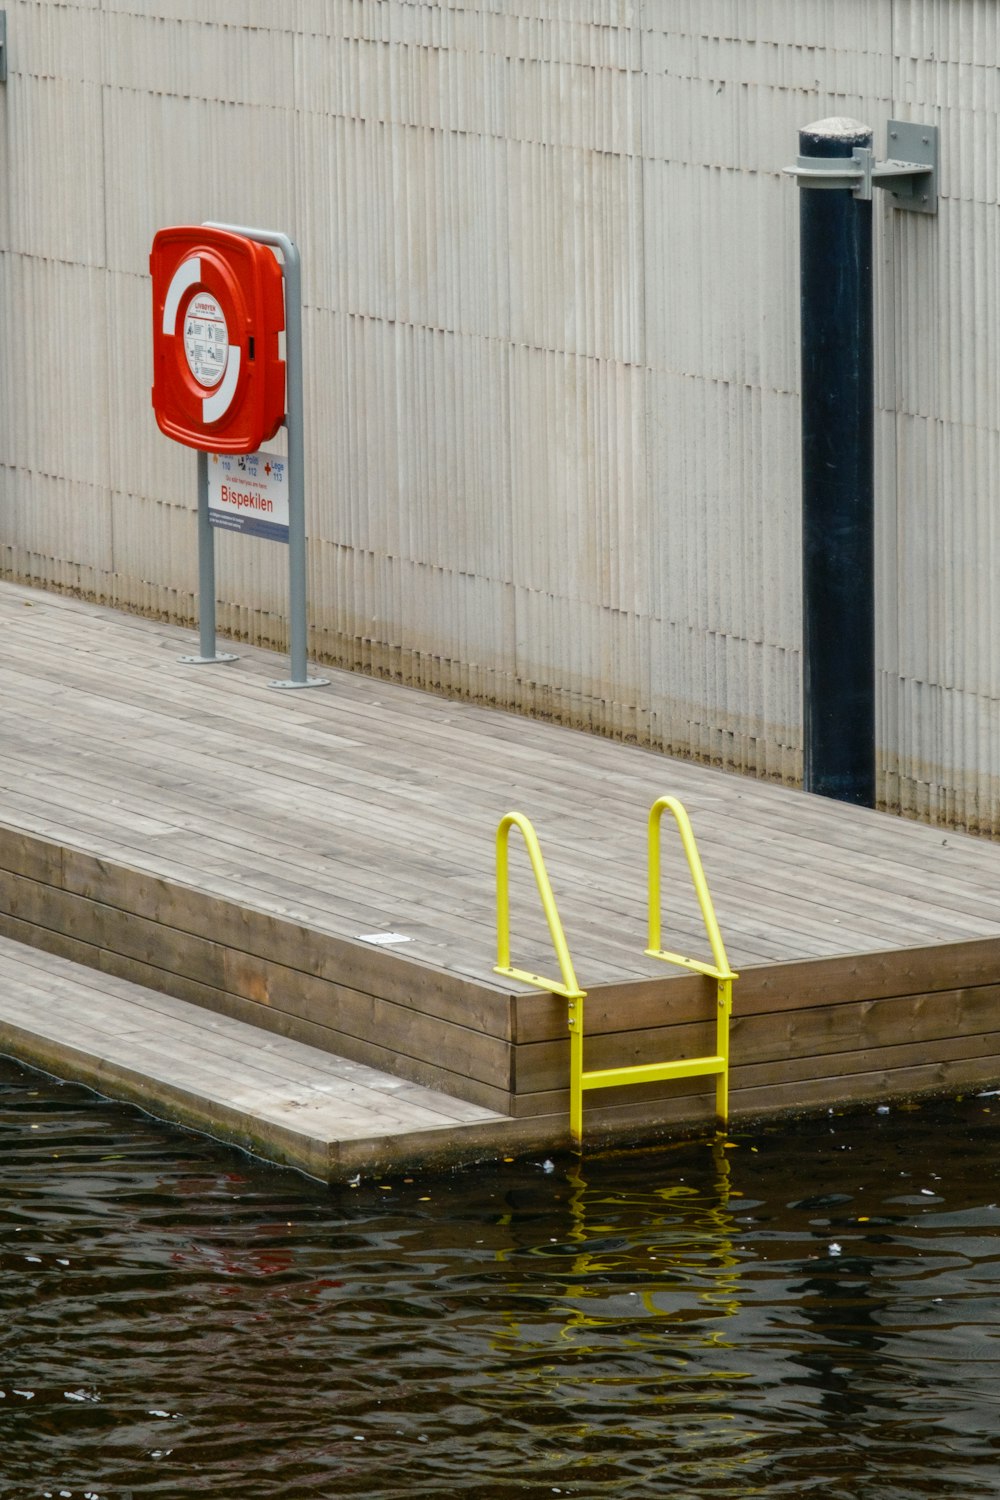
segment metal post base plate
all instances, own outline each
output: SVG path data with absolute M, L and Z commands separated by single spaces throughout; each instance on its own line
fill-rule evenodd
M 312 678 L 307 678 L 303 680 L 270 680 L 268 686 L 275 689 L 288 690 L 322 687 L 330 684 L 330 679 Z
M 227 664 L 239 660 L 237 655 L 225 653 L 220 653 L 213 656 L 185 655 L 178 658 L 179 663 L 196 665 Z

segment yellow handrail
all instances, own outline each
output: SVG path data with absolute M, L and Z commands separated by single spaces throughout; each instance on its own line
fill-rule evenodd
M 561 996 L 572 1002 L 582 999 L 586 993 L 579 989 L 562 926 L 536 834 L 528 818 L 517 812 L 510 812 L 501 819 L 496 836 L 497 917 L 497 962 L 493 971 Z M 508 850 L 509 832 L 514 825 L 519 829 L 524 839 L 561 973 L 561 982 L 512 967 L 510 961 L 510 919 Z
M 730 968 L 689 817 L 682 803 L 673 797 L 663 795 L 651 806 L 648 823 L 648 936 L 647 955 L 689 968 L 720 980 L 737 978 Z M 660 826 L 664 810 L 670 810 L 677 825 L 714 960 L 713 966 L 663 950 L 661 945 Z

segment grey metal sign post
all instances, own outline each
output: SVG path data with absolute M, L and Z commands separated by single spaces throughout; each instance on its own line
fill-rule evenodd
M 203 451 L 197 451 L 198 530 L 199 604 L 199 655 L 183 655 L 178 659 L 182 664 L 199 665 L 224 664 L 239 660 L 236 654 L 216 651 L 216 605 L 214 531 L 210 523 L 209 506 L 208 454 Z
M 285 292 L 286 427 L 288 442 L 290 678 L 271 681 L 270 686 L 281 689 L 297 689 L 329 685 L 329 679 L 308 677 L 307 664 L 306 538 L 305 525 L 304 472 L 301 264 L 297 247 L 286 234 L 207 220 L 203 227 L 221 230 L 279 249 Z M 209 517 L 208 455 L 198 452 L 198 496 L 200 657 L 181 658 L 193 664 L 234 661 L 236 656 L 215 653 L 215 583 L 214 536 Z

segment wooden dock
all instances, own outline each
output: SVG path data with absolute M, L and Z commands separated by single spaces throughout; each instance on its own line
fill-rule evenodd
M 646 958 L 646 815 L 663 793 L 681 798 L 691 817 L 731 963 L 737 969 L 731 1109 L 744 1116 L 992 1082 L 1000 1078 L 1000 848 L 988 842 L 833 802 L 529 720 L 342 672 L 324 689 L 280 692 L 268 684 L 288 674 L 284 659 L 246 646 L 233 666 L 181 666 L 192 633 L 74 599 L 0 584 L 2 751 L 0 758 L 0 935 L 206 1011 L 291 1041 L 476 1107 L 477 1142 L 567 1141 L 568 1057 L 565 1001 L 495 976 L 494 831 L 504 813 L 518 808 L 537 828 L 579 981 L 587 991 L 588 1068 L 687 1056 L 710 1050 L 711 985 Z M 713 1090 L 697 1079 L 588 1097 L 587 1134 L 649 1134 L 709 1120 Z M 516 835 L 512 843 L 513 963 L 534 972 L 558 973 L 532 878 Z M 664 830 L 664 943 L 676 951 L 707 957 L 707 943 L 682 859 Z M 0 1046 L 27 1057 L 28 1018 L 0 1020 Z M 48 1007 L 40 989 L 33 1000 L 41 1037 Z
M 341 1181 L 523 1149 L 535 1136 L 530 1126 L 419 1085 L 175 998 L 0 937 L 0 1048 L 25 1062 L 89 1085 L 101 1092 L 324 1181 Z

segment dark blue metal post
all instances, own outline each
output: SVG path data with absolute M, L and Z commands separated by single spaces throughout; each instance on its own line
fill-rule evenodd
M 802 394 L 804 783 L 807 790 L 868 807 L 875 803 L 874 521 L 872 203 L 854 196 L 850 186 L 823 187 L 800 179 L 801 355 Z M 851 158 L 855 147 L 872 147 L 872 131 L 854 121 L 828 120 L 800 131 L 800 159 Z

